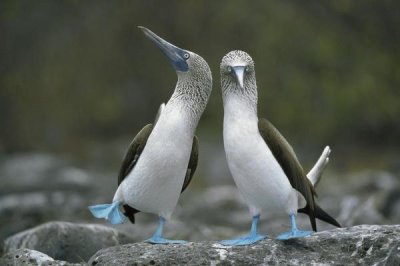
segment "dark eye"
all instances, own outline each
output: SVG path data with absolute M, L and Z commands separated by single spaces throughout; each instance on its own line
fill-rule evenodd
M 227 69 L 227 73 L 231 74 L 233 70 L 232 71 L 232 67 L 228 66 Z
M 182 56 L 186 59 L 188 59 L 190 57 L 189 53 L 186 53 Z
M 251 72 L 250 71 L 250 67 L 248 66 L 246 66 L 245 71 L 247 73 Z

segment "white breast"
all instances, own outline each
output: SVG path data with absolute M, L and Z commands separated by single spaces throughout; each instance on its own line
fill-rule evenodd
M 169 218 L 178 201 L 186 173 L 190 155 L 194 130 L 188 126 L 185 115 L 178 108 L 168 108 L 168 105 L 161 115 L 151 134 L 143 151 L 136 165 L 132 171 L 121 184 L 119 189 L 122 193 L 117 192 L 115 197 L 122 197 L 124 202 L 141 211 L 153 213 L 161 215 L 165 218 Z
M 256 113 L 244 105 L 239 102 L 232 101 L 224 105 L 225 112 L 224 117 L 224 144 L 228 165 L 235 182 L 238 188 L 248 204 L 260 209 L 271 211 L 285 210 L 289 197 L 292 192 L 292 188 L 284 172 L 261 136 L 258 129 L 258 119 Z

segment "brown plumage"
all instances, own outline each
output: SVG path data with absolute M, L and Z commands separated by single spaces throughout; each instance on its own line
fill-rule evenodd
M 304 213 L 308 215 L 310 219 L 310 222 L 314 231 L 317 231 L 315 217 L 336 226 L 341 227 L 338 222 L 319 207 L 314 200 L 314 196 L 317 196 L 316 192 L 312 184 L 307 177 L 292 147 L 274 126 L 268 120 L 261 118 L 258 123 L 260 133 L 266 143 L 283 170 L 293 188 L 300 192 L 306 200 L 307 204 L 304 208 L 298 210 L 298 212 Z

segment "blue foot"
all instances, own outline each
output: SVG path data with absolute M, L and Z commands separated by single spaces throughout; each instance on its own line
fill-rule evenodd
M 266 235 L 254 234 L 250 234 L 243 237 L 238 238 L 229 240 L 223 240 L 219 242 L 221 244 L 227 246 L 231 246 L 248 245 L 253 244 L 257 242 L 266 238 L 268 237 Z
M 103 218 L 109 221 L 113 224 L 120 224 L 124 223 L 126 219 L 124 215 L 122 213 L 119 208 L 120 204 L 121 203 L 117 201 L 110 204 L 103 204 L 90 206 L 88 207 L 93 216 L 97 218 Z
M 153 244 L 183 244 L 187 243 L 186 241 L 182 240 L 172 240 L 166 239 L 162 237 L 163 229 L 164 225 L 166 220 L 162 217 L 160 215 L 159 220 L 159 225 L 155 232 L 151 238 L 145 241 L 145 242 Z
M 290 214 L 291 226 L 291 231 L 280 234 L 276 239 L 279 240 L 286 240 L 294 238 L 299 238 L 311 235 L 314 232 L 310 231 L 302 231 L 297 229 L 296 220 L 296 215 L 294 214 Z
M 257 233 L 257 228 L 258 222 L 260 218 L 260 215 L 254 215 L 252 221 L 251 229 L 249 234 L 243 237 L 238 238 L 229 240 L 223 240 L 219 242 L 220 244 L 228 246 L 248 245 L 253 244 L 257 242 L 266 238 L 268 237 Z
M 298 230 L 294 230 L 292 231 L 286 232 L 279 235 L 276 239 L 279 240 L 286 240 L 294 238 L 299 238 L 307 236 L 309 236 L 314 232 L 310 231 L 304 231 Z
M 153 237 L 145 241 L 145 242 L 153 244 L 183 244 L 187 243 L 187 241 L 181 240 L 174 240 L 166 239 L 162 237 L 154 237 L 153 235 Z

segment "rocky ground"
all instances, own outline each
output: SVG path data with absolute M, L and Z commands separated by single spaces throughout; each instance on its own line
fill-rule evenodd
M 284 260 L 287 254 L 296 254 L 302 250 L 309 252 L 309 261 L 335 265 L 335 258 L 349 258 L 355 264 L 368 264 L 372 262 L 390 265 L 393 261 L 398 262 L 399 250 L 399 226 L 372 226 L 352 227 L 361 224 L 400 224 L 400 181 L 397 174 L 383 171 L 369 170 L 342 176 L 327 171 L 318 187 L 320 205 L 347 228 L 334 230 L 332 226 L 318 222 L 318 227 L 321 232 L 303 240 L 284 242 L 267 240 L 258 245 L 245 248 L 222 248 L 214 242 L 208 242 L 232 237 L 246 232 L 250 225 L 250 217 L 229 177 L 220 182 L 207 182 L 211 185 L 203 189 L 189 188 L 182 196 L 172 219 L 166 226 L 166 237 L 188 240 L 194 242 L 177 248 L 184 254 L 198 254 L 183 259 L 192 264 L 203 262 L 201 258 L 208 259 L 204 265 L 228 265 L 235 261 L 239 264 L 247 259 L 250 264 L 271 263 L 276 262 L 292 264 L 298 260 L 300 264 L 305 261 L 295 256 L 290 256 L 291 260 Z M 128 250 L 137 256 L 130 257 L 125 264 L 162 264 L 160 259 L 169 257 L 171 246 L 154 246 L 142 243 L 131 244 L 148 238 L 156 228 L 158 218 L 149 214 L 139 214 L 135 225 L 127 224 L 114 227 L 91 217 L 85 206 L 109 202 L 116 187 L 115 173 L 89 171 L 78 168 L 64 159 L 46 154 L 24 154 L 0 161 L 0 242 L 4 263 L 18 263 L 15 265 L 36 265 L 41 261 L 43 265 L 60 265 L 64 263 L 85 263 L 90 260 L 92 264 L 106 265 L 116 258 L 109 255 L 112 253 L 118 256 Z M 259 230 L 272 238 L 289 227 L 289 222 L 286 216 L 263 215 Z M 309 229 L 308 217 L 301 215 L 299 221 L 299 228 Z M 214 179 L 225 174 L 217 171 Z M 336 247 L 332 250 L 328 249 L 330 243 Z M 154 259 L 144 260 L 157 253 Z M 172 264 L 176 263 L 168 260 Z
M 400 225 L 364 225 L 330 230 L 316 233 L 309 237 L 284 241 L 268 239 L 251 246 L 233 247 L 223 246 L 214 241 L 191 242 L 181 245 L 153 245 L 142 242 L 126 244 L 134 241 L 128 236 L 107 227 L 96 225 L 82 225 L 57 222 L 59 223 L 49 223 L 16 235 L 6 240 L 5 247 L 6 254 L 0 259 L 1 265 L 87 265 L 122 265 L 259 265 L 263 264 L 274 265 L 400 265 Z

